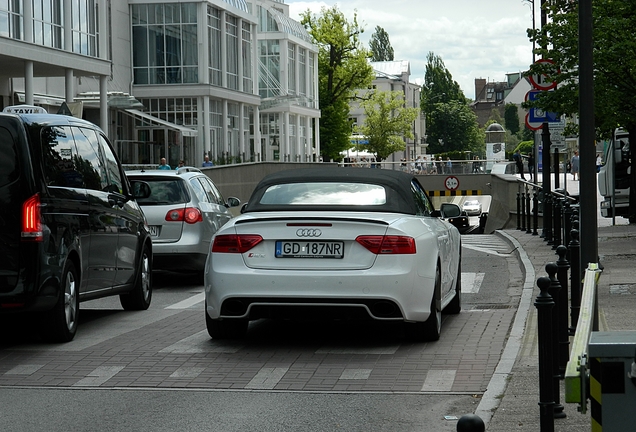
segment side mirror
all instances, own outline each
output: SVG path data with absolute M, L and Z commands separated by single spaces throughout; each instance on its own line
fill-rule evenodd
M 440 212 L 443 218 L 448 218 L 457 217 L 461 215 L 462 211 L 458 204 L 450 203 L 442 203 L 440 207 Z
M 226 207 L 230 208 L 232 207 L 236 207 L 240 206 L 241 203 L 239 199 L 235 197 L 230 197 L 227 199 L 226 206 Z
M 150 186 L 147 182 L 138 180 L 132 180 L 131 183 L 133 198 L 138 199 L 143 199 L 148 198 L 151 194 L 151 190 Z
M 247 206 L 248 203 L 244 203 L 241 208 L 240 211 L 241 215 L 243 213 L 245 213 Z

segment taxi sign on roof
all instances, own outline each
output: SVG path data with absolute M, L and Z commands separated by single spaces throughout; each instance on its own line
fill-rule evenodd
M 4 108 L 3 112 L 7 113 L 22 114 L 47 114 L 47 111 L 43 108 L 38 106 L 28 105 L 15 105 L 13 106 L 8 106 Z

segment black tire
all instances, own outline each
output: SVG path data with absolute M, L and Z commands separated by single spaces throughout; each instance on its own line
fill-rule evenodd
M 77 331 L 79 312 L 79 293 L 80 281 L 74 264 L 71 260 L 67 260 L 63 271 L 61 283 L 61 291 L 57 302 L 53 309 L 44 314 L 41 324 L 41 333 L 43 338 L 48 342 L 68 342 L 73 339 Z
M 444 311 L 445 313 L 452 314 L 459 314 L 461 311 L 461 255 L 460 260 L 458 266 L 456 281 L 455 290 L 455 296 L 447 306 Z
M 125 310 L 147 310 L 150 305 L 152 297 L 152 257 L 148 246 L 144 246 L 141 254 L 139 265 L 133 289 L 128 293 L 120 295 L 120 303 Z
M 239 339 L 244 337 L 247 331 L 249 321 L 245 319 L 213 319 L 208 316 L 207 312 L 205 312 L 206 320 L 206 325 L 209 336 L 214 339 Z
M 431 313 L 429 317 L 425 322 L 405 323 L 406 334 L 407 338 L 418 342 L 427 341 L 435 341 L 439 340 L 441 333 L 442 316 L 441 305 L 441 271 L 438 265 L 436 272 L 435 291 L 431 303 Z

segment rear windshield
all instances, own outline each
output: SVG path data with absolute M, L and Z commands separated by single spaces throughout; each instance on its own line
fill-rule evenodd
M 293 183 L 270 186 L 262 196 L 259 203 L 266 205 L 322 205 L 329 206 L 338 205 L 349 206 L 353 205 L 368 206 L 382 205 L 386 204 L 387 198 L 385 188 L 379 185 L 358 183 L 347 183 L 317 182 L 315 183 Z
M 166 205 L 186 203 L 190 201 L 189 196 L 184 183 L 182 179 L 167 179 L 163 178 L 159 179 L 153 179 L 145 177 L 136 179 L 149 183 L 152 192 L 148 198 L 137 200 L 140 205 Z

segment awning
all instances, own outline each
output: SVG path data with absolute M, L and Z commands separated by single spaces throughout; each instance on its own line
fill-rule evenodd
M 175 124 L 153 116 L 138 110 L 134 109 L 125 109 L 125 111 L 135 116 L 150 122 L 158 124 L 176 130 L 180 131 L 183 136 L 191 137 L 195 137 L 198 135 L 198 131 L 187 127 Z

